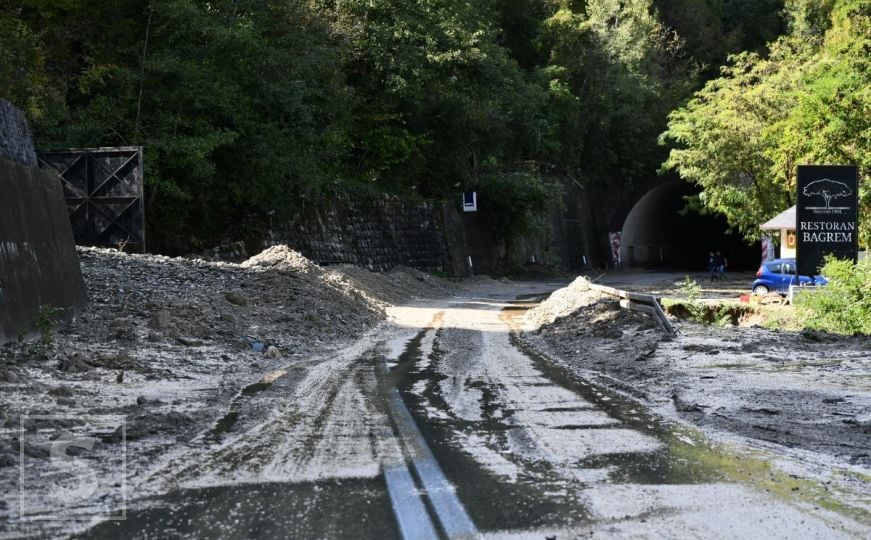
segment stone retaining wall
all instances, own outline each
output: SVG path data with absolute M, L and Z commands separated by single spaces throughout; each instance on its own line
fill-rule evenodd
M 402 201 L 392 196 L 351 201 L 342 199 L 328 209 L 297 220 L 282 231 L 275 233 L 269 241 L 274 244 L 285 243 L 319 264 L 332 264 L 349 263 L 376 270 L 385 270 L 397 265 L 405 265 L 426 271 L 453 272 L 451 258 L 441 222 L 441 206 L 432 203 Z

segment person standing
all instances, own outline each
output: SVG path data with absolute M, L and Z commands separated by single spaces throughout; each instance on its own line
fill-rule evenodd
M 717 267 L 717 271 L 718 277 L 721 280 L 725 278 L 725 272 L 728 265 L 728 261 L 722 254 L 719 250 L 715 254 L 715 263 Z
M 716 264 L 716 260 L 714 252 L 709 252 L 708 264 L 708 268 L 710 275 L 710 282 L 712 282 L 718 278 L 718 274 L 719 272 L 718 268 Z

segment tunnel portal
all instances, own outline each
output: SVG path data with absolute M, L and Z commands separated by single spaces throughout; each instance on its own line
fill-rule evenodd
M 682 212 L 686 205 L 686 198 L 700 193 L 698 187 L 680 180 L 671 180 L 647 192 L 630 210 L 623 224 L 621 238 L 621 260 L 625 266 L 671 269 L 676 270 L 706 270 L 709 252 L 720 250 L 728 260 L 730 270 L 748 270 L 757 268 L 760 261 L 759 243 L 749 244 L 738 234 L 728 232 L 728 226 L 724 217 L 717 215 L 702 216 L 693 211 Z

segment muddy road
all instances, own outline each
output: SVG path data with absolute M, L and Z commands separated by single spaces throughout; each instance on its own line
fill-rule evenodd
M 150 469 L 128 479 L 125 519 L 79 524 L 74 531 L 79 538 L 574 538 L 579 537 L 756 538 L 866 538 L 871 532 L 868 510 L 861 505 L 845 505 L 820 479 L 799 477 L 777 463 L 783 458 L 776 451 L 714 441 L 688 423 L 654 414 L 642 401 L 540 352 L 521 332 L 525 312 L 560 284 L 479 285 L 477 292 L 389 309 L 389 320 L 345 347 L 326 356 L 287 363 L 252 380 L 225 404 L 226 410 L 191 441 L 165 453 Z M 603 351 L 579 351 L 576 357 L 603 355 Z

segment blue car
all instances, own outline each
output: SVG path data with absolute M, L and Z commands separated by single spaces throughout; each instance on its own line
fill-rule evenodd
M 800 276 L 796 279 L 796 258 L 782 258 L 762 263 L 756 274 L 757 279 L 753 282 L 752 289 L 754 294 L 763 295 L 774 292 L 786 295 L 790 285 L 806 286 L 811 285 L 821 286 L 828 283 L 827 279 L 822 276 Z

